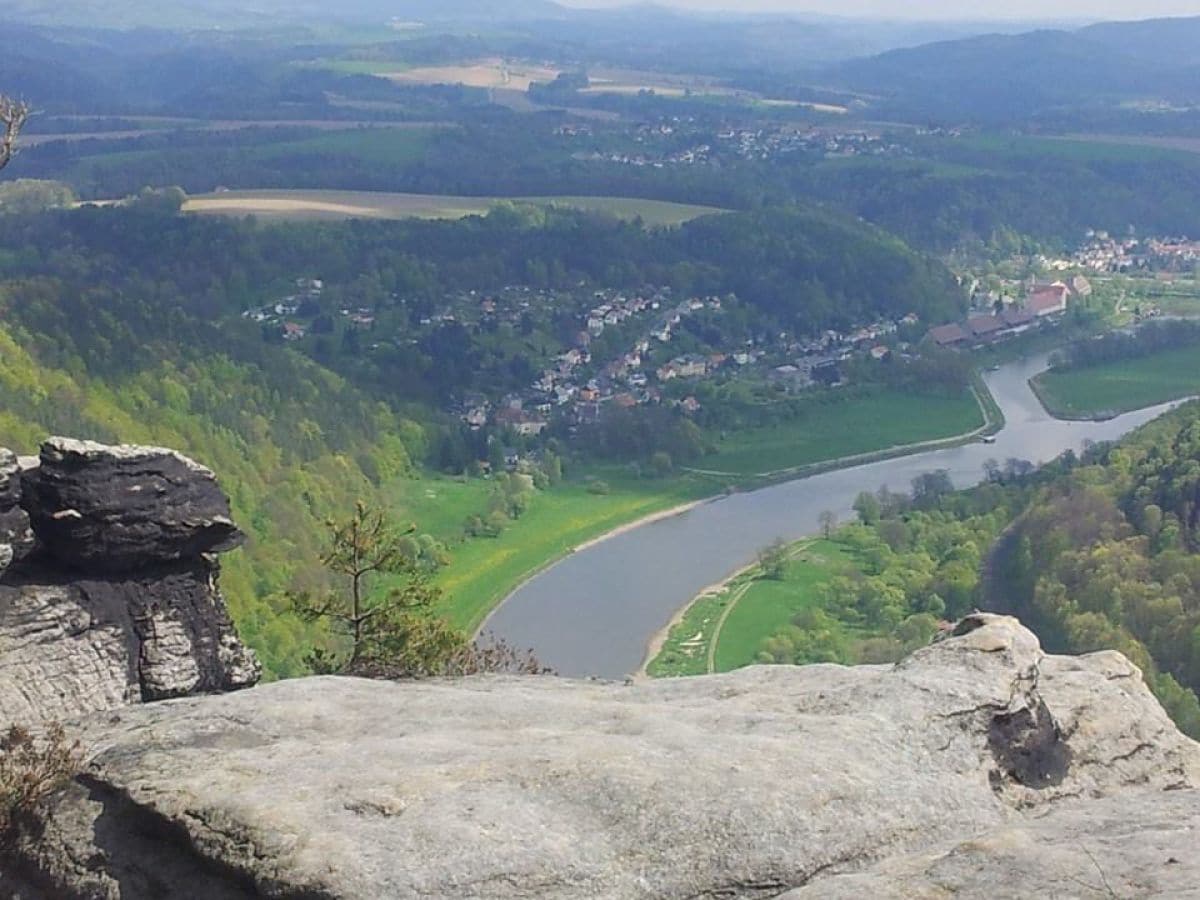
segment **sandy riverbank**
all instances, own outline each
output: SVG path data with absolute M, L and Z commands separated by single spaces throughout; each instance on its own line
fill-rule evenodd
M 640 527 L 684 514 L 703 504 L 720 500 L 721 494 L 713 497 L 683 503 L 671 508 L 648 514 L 637 519 L 613 528 L 603 534 L 578 545 L 569 552 L 573 553 L 581 551 Z
M 634 681 L 646 680 L 650 678 L 647 672 L 648 665 L 661 653 L 672 630 L 679 624 L 700 598 L 713 594 L 718 594 L 728 589 L 733 581 L 758 565 L 757 560 L 736 570 L 723 579 L 699 591 L 692 599 L 677 610 L 672 617 L 649 641 L 641 664 L 635 673 L 631 676 Z

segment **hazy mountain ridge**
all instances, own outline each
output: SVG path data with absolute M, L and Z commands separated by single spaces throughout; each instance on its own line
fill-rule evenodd
M 1093 42 L 1108 45 L 1125 56 L 1141 59 L 1158 65 L 1195 67 L 1200 64 L 1200 16 L 1151 19 L 1142 21 L 1101 23 L 1081 29 L 1077 32 L 1079 36 Z
M 1151 20 L 1131 23 L 1107 23 L 1074 31 L 1045 29 L 1014 35 L 991 34 L 891 51 L 837 66 L 832 75 L 851 87 L 885 93 L 897 113 L 943 120 L 1005 121 L 1047 111 L 1059 106 L 1100 105 L 1142 100 L 1186 103 L 1196 100 L 1196 56 L 1200 54 L 1200 18 Z

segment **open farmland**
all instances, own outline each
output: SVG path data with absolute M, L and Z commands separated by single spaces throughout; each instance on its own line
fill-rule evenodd
M 1067 141 L 1086 142 L 1136 147 L 1146 147 L 1164 150 L 1174 150 L 1192 153 L 1200 153 L 1200 138 L 1181 136 L 1174 136 L 1102 134 L 1083 134 L 1073 133 L 1056 138 Z
M 396 71 L 378 71 L 378 67 L 374 73 L 396 82 L 414 84 L 455 84 L 469 87 L 490 89 L 499 88 L 527 91 L 532 84 L 553 82 L 561 71 L 543 65 L 514 62 L 498 59 L 488 59 L 462 65 L 419 67 Z
M 289 219 L 332 219 L 355 218 L 398 219 L 408 218 L 451 219 L 486 214 L 493 204 L 502 200 L 569 207 L 604 213 L 627 219 L 642 218 L 648 225 L 676 225 L 704 215 L 723 211 L 712 207 L 630 198 L 604 197 L 464 197 L 377 192 L 314 190 L 257 190 L 253 191 L 231 191 L 190 197 L 184 207 L 184 212 Z

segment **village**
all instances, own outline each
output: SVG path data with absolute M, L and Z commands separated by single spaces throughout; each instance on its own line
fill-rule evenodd
M 718 133 L 717 139 L 722 148 L 742 159 L 766 161 L 788 154 L 801 152 L 819 154 L 827 158 L 863 156 L 896 157 L 909 155 L 910 151 L 898 143 L 887 139 L 880 131 L 872 130 L 814 128 L 785 125 L 765 128 L 727 128 Z
M 881 342 L 895 335 L 901 327 L 919 324 L 914 314 L 897 321 L 876 321 L 845 332 L 827 331 L 813 338 L 800 339 L 784 333 L 747 339 L 737 346 L 671 355 L 670 346 L 688 316 L 720 314 L 724 304 L 737 298 L 695 297 L 672 304 L 668 288 L 631 295 L 609 291 L 595 291 L 596 304 L 583 316 L 575 345 L 558 356 L 526 391 L 507 395 L 495 405 L 483 395 L 469 398 L 458 413 L 472 430 L 492 425 L 529 438 L 539 435 L 558 417 L 570 428 L 596 423 L 607 411 L 670 403 L 689 415 L 700 411 L 700 402 L 686 387 L 704 380 L 725 377 L 753 378 L 774 386 L 778 390 L 792 394 L 820 385 L 837 385 L 843 379 L 839 365 L 857 353 L 880 361 L 892 351 Z M 640 328 L 626 349 L 604 359 L 592 353 L 597 341 L 608 329 L 641 319 Z
M 370 333 L 364 352 L 388 346 L 417 345 L 442 327 L 461 327 L 479 336 L 493 334 L 515 346 L 543 348 L 530 357 L 534 375 L 523 387 L 516 383 L 490 392 L 481 387 L 449 400 L 448 411 L 472 430 L 493 429 L 535 439 L 556 424 L 570 432 L 598 422 L 610 412 L 648 406 L 672 406 L 691 416 L 703 408 L 694 388 L 705 381 L 739 379 L 788 395 L 844 383 L 851 359 L 882 361 L 895 352 L 904 358 L 920 352 L 917 345 L 953 350 L 977 349 L 1058 323 L 1072 307 L 1093 295 L 1093 283 L 1080 271 L 1103 271 L 1141 259 L 1195 261 L 1198 244 L 1182 239 L 1113 240 L 1102 232 L 1093 232 L 1071 259 L 1071 271 L 1054 280 L 1032 278 L 985 284 L 965 275 L 962 286 L 971 299 L 970 310 L 962 319 L 927 327 L 913 314 L 808 336 L 759 330 L 732 336 L 722 317 L 739 303 L 734 295 L 677 298 L 667 286 L 645 286 L 641 289 L 541 288 L 509 284 L 493 291 L 465 290 L 433 302 L 392 296 L 382 306 L 333 301 L 343 296 L 317 278 L 297 278 L 294 291 L 275 302 L 242 315 L 288 343 L 335 331 L 333 320 L 342 319 L 341 331 Z M 717 342 L 698 339 L 700 333 L 721 333 Z M 1052 260 L 1042 270 L 1056 271 Z
M 643 123 L 632 129 L 625 137 L 637 147 L 608 148 L 577 152 L 572 156 L 579 161 L 605 162 L 629 166 L 658 168 L 707 164 L 720 160 L 767 161 L 798 153 L 834 158 L 861 156 L 896 157 L 911 155 L 911 150 L 877 130 L 858 128 L 838 128 L 783 124 L 723 125 L 716 130 L 699 124 L 692 118 L 672 116 L 651 124 Z M 591 127 L 561 126 L 555 130 L 559 136 L 582 139 L 594 137 Z
M 372 335 L 363 345 L 368 352 L 388 346 L 415 345 L 441 327 L 460 326 L 474 332 L 515 336 L 554 329 L 561 334 L 565 315 L 572 324 L 565 340 L 524 388 L 490 396 L 479 390 L 455 401 L 450 410 L 473 431 L 489 426 L 536 438 L 557 419 L 571 429 L 597 422 L 608 411 L 663 404 L 677 405 L 686 415 L 698 412 L 701 404 L 687 387 L 709 379 L 732 377 L 753 379 L 783 393 L 797 393 L 821 385 L 837 385 L 844 379 L 841 364 L 856 354 L 880 360 L 891 352 L 886 344 L 902 327 L 911 330 L 919 323 L 914 314 L 895 321 L 882 320 L 808 337 L 765 331 L 715 347 L 698 340 L 689 327 L 698 317 L 715 326 L 729 304 L 737 305 L 737 298 L 712 296 L 675 299 L 669 287 L 646 287 L 638 291 L 544 289 L 512 284 L 495 291 L 462 291 L 432 305 L 391 296 L 388 311 L 333 301 L 334 290 L 317 278 L 297 278 L 292 292 L 275 302 L 244 311 L 241 318 L 260 325 L 265 336 L 291 343 L 333 334 L 338 317 L 344 324 L 340 330 Z M 387 325 L 405 322 L 390 338 Z
M 1200 265 L 1200 242 L 1186 237 L 1150 237 L 1142 239 L 1132 236 L 1114 237 L 1104 230 L 1090 230 L 1083 244 L 1069 257 L 1043 260 L 1046 267 L 1056 271 L 1083 269 L 1099 273 L 1128 273 L 1141 271 L 1171 273 L 1187 272 L 1196 273 Z

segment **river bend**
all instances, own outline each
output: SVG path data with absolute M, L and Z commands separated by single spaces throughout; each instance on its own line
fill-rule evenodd
M 914 476 L 944 469 L 960 489 L 983 481 L 985 460 L 1019 458 L 1043 464 L 1069 449 L 1079 451 L 1086 442 L 1117 439 L 1177 404 L 1165 404 L 1100 422 L 1067 422 L 1051 418 L 1028 385 L 1029 378 L 1046 368 L 1045 356 L 1006 365 L 984 377 L 1007 422 L 992 444 L 977 442 L 836 470 L 706 502 L 682 514 L 627 530 L 565 557 L 519 587 L 490 617 L 483 629 L 521 648 L 531 648 L 541 662 L 565 676 L 619 678 L 639 669 L 651 638 L 699 592 L 752 562 L 760 548 L 779 538 L 794 540 L 816 533 L 821 512 L 829 509 L 845 519 L 858 492 L 886 487 L 908 491 Z

